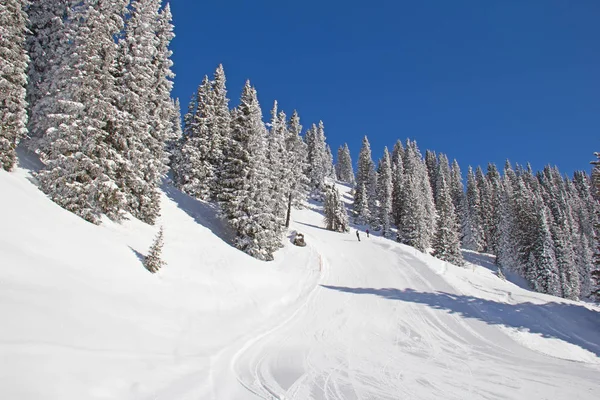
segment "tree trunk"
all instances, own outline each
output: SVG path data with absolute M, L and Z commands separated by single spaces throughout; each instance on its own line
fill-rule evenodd
M 290 192 L 288 196 L 288 204 L 286 220 L 285 227 L 288 228 L 289 228 L 290 218 L 291 214 L 292 198 L 292 193 Z

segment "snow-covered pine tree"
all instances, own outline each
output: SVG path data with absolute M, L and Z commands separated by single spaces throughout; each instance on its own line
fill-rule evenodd
M 402 197 L 401 201 L 402 206 L 400 214 L 400 222 L 398 228 L 398 236 L 397 240 L 403 243 L 414 247 L 421 251 L 425 251 L 430 245 L 430 241 L 434 232 L 432 226 L 435 216 L 435 212 L 430 210 L 434 205 L 431 189 L 427 174 L 427 169 L 415 142 L 408 141 L 405 149 L 403 162 L 404 170 L 404 177 L 402 187 Z
M 463 246 L 470 250 L 479 251 L 483 251 L 485 239 L 481 214 L 481 200 L 479 190 L 474 173 L 471 167 L 469 167 L 467 177 L 466 206 L 465 215 L 464 213 L 465 220 L 463 224 Z
M 253 257 L 263 260 L 272 260 L 274 251 L 280 247 L 281 238 L 277 234 L 276 223 L 272 215 L 272 206 L 270 176 L 267 170 L 266 151 L 266 131 L 262 118 L 262 114 L 255 90 L 247 80 L 241 96 L 240 104 L 233 114 L 230 145 L 224 148 L 224 162 L 221 178 L 222 190 L 219 198 L 223 214 L 236 233 L 235 246 Z
M 337 178 L 341 181 L 352 185 L 355 181 L 354 172 L 349 148 L 346 142 L 344 145 L 339 147 L 337 154 L 337 162 L 336 166 L 337 170 Z
M 210 113 L 211 109 L 209 103 L 211 95 L 211 84 L 206 75 L 197 91 L 197 96 L 188 107 L 193 110 L 193 114 L 187 118 L 185 134 L 180 141 L 173 169 L 178 172 L 175 175 L 175 183 L 183 192 L 200 199 L 209 199 L 212 182 L 215 178 L 215 171 L 211 159 L 211 134 Z
M 304 142 L 301 136 L 302 128 L 300 124 L 300 119 L 297 112 L 294 111 L 288 123 L 286 143 L 286 148 L 289 159 L 290 188 L 289 187 L 287 212 L 285 226 L 289 227 L 292 206 L 299 207 L 303 207 L 306 197 L 309 191 L 309 179 L 306 173 L 308 169 L 308 153 L 307 146 Z
M 575 231 L 571 208 L 562 178 L 557 169 L 546 166 L 543 172 L 538 174 L 538 179 L 540 183 L 540 194 L 546 206 L 550 212 L 550 216 L 547 218 L 552 240 L 554 247 L 555 258 L 560 278 L 561 292 L 565 298 L 574 299 L 578 299 L 580 295 L 580 287 L 579 274 L 575 262 L 574 248 L 572 243 L 575 237 Z
M 492 253 L 492 243 L 493 217 L 494 215 L 492 197 L 492 191 L 488 180 L 483 172 L 482 168 L 478 166 L 475 172 L 475 177 L 478 189 L 480 201 L 480 210 L 479 217 L 481 222 L 481 226 L 483 230 L 483 251 L 487 253 Z
M 595 200 L 596 210 L 595 231 L 596 233 L 595 242 L 594 265 L 595 269 L 592 273 L 592 278 L 594 281 L 594 285 L 592 294 L 596 300 L 600 300 L 600 203 L 600 152 L 596 152 L 595 155 L 597 159 L 591 163 L 594 165 L 592 172 L 591 180 L 592 192 Z
M 76 21 L 72 20 L 70 10 L 80 0 L 55 0 L 53 1 L 30 1 L 27 12 L 29 17 L 29 34 L 27 38 L 27 49 L 30 59 L 28 73 L 27 96 L 29 118 L 28 125 L 29 137 L 34 139 L 30 145 L 32 149 L 37 150 L 36 140 L 45 134 L 48 128 L 53 127 L 54 121 L 47 118 L 44 105 L 37 103 L 53 91 L 52 86 L 56 84 L 52 76 L 67 65 L 68 48 L 74 36 Z M 51 100 L 46 106 L 54 105 Z
M 491 215 L 488 217 L 487 239 L 489 250 L 494 255 L 498 255 L 499 238 L 500 234 L 499 232 L 502 209 L 502 191 L 504 188 L 502 184 L 501 177 L 495 164 L 491 163 L 488 163 L 486 178 L 488 184 L 489 194 L 489 203 Z
M 516 234 L 517 230 L 515 222 L 515 216 L 516 212 L 514 206 L 515 201 L 514 194 L 514 190 L 517 186 L 517 177 L 511 166 L 507 159 L 504 169 L 504 177 L 501 182 L 502 186 L 500 201 L 500 217 L 498 233 L 498 245 L 496 263 L 500 268 L 514 271 L 518 271 L 517 238 Z
M 427 170 L 428 180 L 431 186 L 432 192 L 435 200 L 436 196 L 436 186 L 438 166 L 438 158 L 435 152 L 430 150 L 426 150 L 425 157 L 425 163 Z
M 144 259 L 144 265 L 151 273 L 155 273 L 167 263 L 162 260 L 162 248 L 164 244 L 163 237 L 164 232 L 162 226 L 161 226 L 157 235 L 155 238 L 153 243 L 149 250 L 148 255 Z
M 347 212 L 338 190 L 335 186 L 327 184 L 324 205 L 324 218 L 326 229 L 339 232 L 345 232 L 349 231 L 349 224 Z
M 26 1 L 22 0 L 8 0 L 0 4 L 0 164 L 4 170 L 10 171 L 16 163 L 16 147 L 22 137 L 26 135 L 27 113 L 26 92 L 28 60 L 25 44 L 28 21 L 25 11 Z
M 213 118 L 213 122 L 211 126 L 212 133 L 211 152 L 211 163 L 214 169 L 216 179 L 213 182 L 211 190 L 211 198 L 217 199 L 220 192 L 220 181 L 219 177 L 221 172 L 224 160 L 224 148 L 228 145 L 229 141 L 231 126 L 231 120 L 229 106 L 229 100 L 227 96 L 226 82 L 226 78 L 223 66 L 221 63 L 217 68 L 214 74 L 214 79 L 212 83 L 211 109 Z
M 355 199 L 360 199 L 359 203 L 355 200 L 353 205 L 353 209 L 355 221 L 355 223 L 363 225 L 368 223 L 371 219 L 371 213 L 367 199 L 367 192 L 366 185 L 363 183 L 357 187 L 355 194 Z
M 369 197 L 374 197 L 375 194 L 372 186 L 373 178 L 375 171 L 374 164 L 372 160 L 370 145 L 367 136 L 365 136 L 362 142 L 362 146 L 359 154 L 356 178 L 355 176 L 357 189 L 354 195 L 354 215 L 362 221 L 356 223 L 366 223 L 370 222 L 369 220 L 365 221 L 361 220 L 368 214 L 370 219 L 370 213 L 364 211 L 371 209 L 373 202 Z
M 308 162 L 309 166 L 308 171 L 312 195 L 321 198 L 325 178 L 329 172 L 328 159 L 324 131 L 324 126 L 321 120 L 318 125 L 313 124 L 310 129 L 306 132 L 305 138 L 308 150 Z
M 127 1 L 87 0 L 76 6 L 72 19 L 78 21 L 77 29 L 73 36 L 67 57 L 68 63 L 51 77 L 53 91 L 44 98 L 46 118 L 52 119 L 54 126 L 49 128 L 40 144 L 41 156 L 47 167 L 38 174 L 41 188 L 59 205 L 91 222 L 98 223 L 100 214 L 104 213 L 111 218 L 118 219 L 125 208 L 124 192 L 118 186 L 117 174 L 125 160 L 116 147 L 119 139 L 118 130 L 121 114 L 113 102 L 117 95 L 116 72 L 117 46 L 115 38 L 123 29 L 123 14 Z
M 278 112 L 278 106 L 276 100 L 271 113 L 271 124 L 267 139 L 267 158 L 268 170 L 270 173 L 270 184 L 272 207 L 272 213 L 275 220 L 276 232 L 281 233 L 285 225 L 285 221 L 288 202 L 288 197 L 291 188 L 290 159 L 288 154 L 286 145 L 287 131 L 287 115 L 282 111 Z
M 155 57 L 157 57 L 157 33 L 154 29 L 160 8 L 160 0 L 133 0 L 130 5 L 131 12 L 126 24 L 123 38 L 119 43 L 119 67 L 117 84 L 121 88 L 115 101 L 121 111 L 121 117 L 116 128 L 120 137 L 116 145 L 117 149 L 127 162 L 121 163 L 117 183 L 126 195 L 127 210 L 137 217 L 151 223 L 159 211 L 146 210 L 145 204 L 152 202 L 152 193 L 157 184 L 154 180 L 148 178 L 148 165 L 156 164 L 156 151 L 147 145 L 153 143 L 152 135 L 155 126 L 150 111 L 154 105 L 151 100 L 154 96 L 153 85 L 156 81 L 154 76 L 156 72 Z
M 385 147 L 383 157 L 381 161 L 381 166 L 378 178 L 379 194 L 379 218 L 382 228 L 382 235 L 386 237 L 391 234 L 392 199 L 393 193 L 392 172 L 390 156 L 387 147 Z
M 333 161 L 333 155 L 330 147 L 327 143 L 326 145 L 325 160 L 324 168 L 326 172 L 326 177 L 332 179 L 336 179 L 335 167 Z
M 155 44 L 156 48 L 153 60 L 153 73 L 150 86 L 153 90 L 149 91 L 149 109 L 150 135 L 145 135 L 144 145 L 148 152 L 149 157 L 142 165 L 139 176 L 147 183 L 141 193 L 137 194 L 139 207 L 134 215 L 144 221 L 153 224 L 160 212 L 160 197 L 158 189 L 167 170 L 168 157 L 165 151 L 166 143 L 174 139 L 174 134 L 171 124 L 171 117 L 174 111 L 171 96 L 174 74 L 171 69 L 173 65 L 171 58 L 172 52 L 169 48 L 171 42 L 174 37 L 170 6 L 168 2 L 158 14 L 151 26 L 156 36 Z M 159 3 L 159 0 L 153 0 Z
M 435 231 L 436 212 L 432 189 L 428 182 L 427 168 L 417 144 L 415 140 L 406 145 L 411 147 L 415 158 L 415 175 L 420 191 L 419 190 L 420 203 L 423 207 L 422 232 L 422 237 L 425 248 L 429 247 Z
M 540 292 L 558 296 L 562 295 L 560 278 L 555 256 L 554 247 L 548 223 L 549 211 L 538 194 L 534 194 L 534 199 L 532 209 L 533 217 L 531 229 L 532 236 L 532 240 L 527 252 L 523 252 L 523 256 L 527 256 L 527 260 L 525 264 L 525 277 L 533 289 Z
M 401 141 L 398 139 L 394 146 L 391 159 L 392 165 L 392 184 L 393 188 L 392 199 L 392 220 L 397 227 L 399 224 L 402 205 L 402 189 L 404 168 L 403 166 L 404 148 Z
M 436 182 L 437 198 L 437 227 L 433 242 L 433 256 L 449 262 L 456 265 L 465 265 L 460 248 L 460 243 L 457 225 L 458 225 L 451 194 L 445 178 L 443 174 L 438 174 L 438 178 Z
M 592 224 L 593 218 L 588 212 L 584 198 L 580 196 L 576 186 L 583 185 L 582 190 L 589 193 L 589 188 L 586 182 L 587 180 L 584 172 L 579 171 L 575 171 L 573 181 L 565 177 L 564 180 L 573 218 L 574 229 L 572 235 L 576 239 L 572 241 L 575 265 L 579 273 L 580 298 L 587 298 L 591 292 L 591 272 L 593 269 L 593 259 L 592 242 L 590 241 L 586 232 Z M 576 182 L 581 179 L 582 181 Z
M 453 204 L 457 218 L 457 227 L 460 240 L 462 245 L 462 234 L 463 230 L 462 224 L 464 220 L 465 204 L 465 196 L 464 187 L 462 179 L 462 174 L 458 162 L 454 158 L 451 168 L 449 186 Z

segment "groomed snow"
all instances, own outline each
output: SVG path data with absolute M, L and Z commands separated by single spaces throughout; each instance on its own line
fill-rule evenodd
M 308 247 L 300 248 L 287 243 L 270 264 L 257 261 L 229 246 L 226 232 L 210 205 L 191 199 L 167 184 L 163 187 L 162 216 L 156 227 L 132 219 L 121 224 L 106 221 L 100 226 L 89 224 L 52 203 L 36 188 L 28 170 L 21 167 L 11 174 L 0 170 L 0 314 L 0 397 L 4 399 L 146 399 L 150 400 L 279 398 L 284 399 L 590 399 L 598 397 L 600 366 L 600 310 L 595 306 L 531 292 L 517 279 L 501 280 L 495 276 L 492 256 L 466 252 L 467 268 L 456 267 L 374 234 L 357 242 L 354 231 L 344 234 L 325 231 L 317 206 L 294 211 L 291 231 L 304 232 Z M 163 258 L 169 264 L 153 276 L 140 263 L 161 224 L 166 237 Z M 339 186 L 348 200 L 348 188 Z

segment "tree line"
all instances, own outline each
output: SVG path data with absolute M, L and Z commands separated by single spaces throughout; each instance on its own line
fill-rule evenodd
M 264 122 L 256 90 L 248 80 L 241 93 L 238 106 L 230 109 L 224 69 L 219 65 L 211 79 L 205 76 L 189 103 L 181 125 L 178 102 L 171 99 L 173 73 L 169 45 L 173 37 L 170 8 L 159 0 L 72 0 L 42 1 L 7 0 L 0 5 L 0 102 L 0 164 L 9 171 L 16 163 L 16 148 L 20 140 L 38 154 L 44 166 L 36 175 L 40 187 L 55 203 L 93 223 L 100 223 L 102 214 L 119 221 L 126 213 L 152 224 L 160 214 L 159 186 L 170 166 L 176 186 L 197 199 L 218 203 L 222 215 L 235 232 L 235 246 L 256 258 L 270 260 L 281 245 L 292 207 L 301 207 L 308 196 L 323 202 L 326 228 L 343 232 L 349 229 L 349 217 L 336 187 L 326 183 L 332 178 L 353 185 L 352 219 L 392 238 L 460 266 L 464 263 L 460 248 L 495 254 L 499 267 L 522 275 L 535 290 L 572 299 L 598 294 L 600 250 L 595 234 L 599 229 L 600 161 L 595 161 L 592 176 L 577 171 L 572 178 L 562 176 L 556 167 L 534 173 L 529 166 L 505 164 L 502 175 L 495 165 L 468 170 L 465 188 L 459 164 L 429 150 L 423 156 L 415 141 L 396 142 L 391 152 L 386 148 L 375 166 L 367 136 L 363 140 L 355 173 L 347 144 L 339 148 L 335 166 L 322 121 L 303 131 L 297 111 L 289 117 L 274 103 L 268 124 Z
M 356 176 L 350 172 L 352 165 L 346 145 L 340 148 L 336 170 L 340 180 L 355 184 L 353 212 L 357 224 L 368 224 L 374 229 L 381 229 L 382 234 L 423 251 L 431 249 L 434 256 L 458 265 L 464 264 L 461 248 L 495 255 L 499 269 L 513 272 L 525 278 L 536 291 L 572 299 L 600 295 L 600 251 L 596 235 L 600 218 L 600 162 L 596 161 L 591 177 L 583 171 L 576 171 L 572 178 L 562 175 L 556 167 L 548 166 L 534 174 L 530 166 L 513 166 L 507 161 L 501 175 L 495 164 L 488 164 L 486 172 L 480 167 L 468 169 L 465 189 L 460 168 L 456 159 L 450 164 L 446 155 L 427 150 L 423 158 L 415 141 L 397 141 L 391 154 L 386 147 L 376 167 L 372 159 L 369 141 L 365 136 L 359 155 Z

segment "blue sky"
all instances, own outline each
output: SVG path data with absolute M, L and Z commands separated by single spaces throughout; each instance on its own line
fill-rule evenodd
M 292 2 L 266 0 L 224 1 L 172 0 L 176 38 L 172 44 L 175 78 L 174 97 L 180 97 L 184 111 L 191 95 L 206 74 L 211 75 L 219 63 L 223 63 L 228 81 L 229 96 L 235 106 L 246 78 L 256 87 L 266 119 L 275 98 L 288 116 L 296 108 L 306 129 L 313 122 L 324 121 L 327 140 L 335 154 L 340 145 L 347 141 L 355 163 L 363 136 L 368 135 L 375 161 L 382 155 L 384 146 L 392 147 L 397 139 L 416 139 L 423 153 L 428 149 L 446 153 L 450 159 L 456 158 L 464 172 L 468 165 L 486 165 L 491 161 L 502 167 L 505 159 L 522 164 L 530 162 L 535 171 L 547 164 L 557 165 L 564 174 L 588 168 L 594 151 L 600 151 L 600 0 L 480 0 L 358 1 L 308 0 Z

